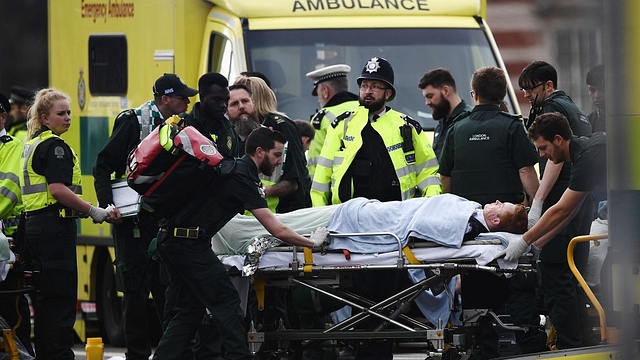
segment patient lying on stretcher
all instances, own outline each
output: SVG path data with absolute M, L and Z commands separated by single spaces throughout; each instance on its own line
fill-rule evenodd
M 327 226 L 329 231 L 333 233 L 390 232 L 398 236 L 404 247 L 410 237 L 426 240 L 448 247 L 459 248 L 464 240 L 473 239 L 480 233 L 495 232 L 524 233 L 527 227 L 527 214 L 524 206 L 517 204 L 496 202 L 483 207 L 479 204 L 451 194 L 443 194 L 428 198 L 417 198 L 404 201 L 381 202 L 362 198 L 355 198 L 342 204 L 302 209 L 284 214 L 276 214 L 279 220 L 300 234 L 308 234 L 319 226 Z M 245 254 L 254 238 L 269 235 L 261 224 L 253 217 L 237 215 L 213 237 L 212 245 L 215 253 L 219 255 Z M 379 253 L 399 250 L 397 241 L 390 237 L 369 236 L 347 237 L 333 237 L 329 235 L 329 249 L 345 249 L 357 253 Z

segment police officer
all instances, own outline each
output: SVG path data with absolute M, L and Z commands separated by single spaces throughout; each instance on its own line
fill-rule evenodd
M 149 337 L 147 303 L 151 292 L 159 321 L 163 319 L 165 302 L 166 278 L 166 269 L 148 254 L 149 245 L 157 233 L 159 218 L 143 206 L 138 213 L 123 218 L 113 225 L 113 235 L 116 254 L 116 270 L 117 288 L 124 294 L 122 303 L 123 307 L 124 336 L 127 348 L 126 355 L 128 359 L 148 359 L 151 354 L 151 341 Z M 136 108 L 123 111 L 116 118 L 112 135 L 98 155 L 93 171 L 95 189 L 100 206 L 105 207 L 113 202 L 111 178 L 121 179 L 125 173 L 127 158 L 130 151 L 135 148 L 142 139 L 169 117 L 185 112 L 190 102 L 189 98 L 197 94 L 196 90 L 189 87 L 176 75 L 167 73 L 156 80 L 153 87 L 153 99 Z
M 0 199 L 0 229 L 7 237 L 13 237 L 14 245 L 13 251 L 19 256 L 25 256 L 23 239 L 16 238 L 23 208 L 19 178 L 20 170 L 20 164 L 23 148 L 23 144 L 21 140 L 8 135 L 4 127 L 10 111 L 10 102 L 4 95 L 0 93 L 0 191 L 3 195 Z M 19 340 L 30 354 L 34 355 L 30 337 L 31 332 L 29 307 L 28 302 L 24 294 L 16 295 L 0 295 L 0 314 L 7 322 L 11 328 L 17 325 L 16 334 Z M 15 290 L 14 286 L 8 281 L 0 282 L 0 290 Z M 13 269 L 18 268 L 17 263 Z
M 467 116 L 472 109 L 458 94 L 455 81 L 449 70 L 444 68 L 438 68 L 429 71 L 422 76 L 417 87 L 422 90 L 426 105 L 431 108 L 433 119 L 438 121 L 434 132 L 433 149 L 439 160 L 448 130 L 450 129 L 454 122 Z
M 484 205 L 498 200 L 505 202 L 522 203 L 527 193 L 532 199 L 538 189 L 539 183 L 534 166 L 538 160 L 536 149 L 528 138 L 520 117 L 501 111 L 500 105 L 506 95 L 507 87 L 507 80 L 502 69 L 491 66 L 479 69 L 474 72 L 471 80 L 472 96 L 476 105 L 467 116 L 453 123 L 447 134 L 440 160 L 440 172 L 444 192 L 455 194 Z M 539 323 L 539 317 L 535 310 L 536 276 L 518 274 L 510 279 L 511 297 L 507 302 L 508 309 L 524 309 L 520 311 L 509 311 L 513 323 L 526 325 Z M 484 316 L 480 320 L 483 342 L 482 353 L 475 356 L 481 359 L 498 357 L 498 337 L 489 318 Z M 544 350 L 545 338 L 532 330 L 524 334 L 517 334 L 518 343 L 523 353 Z M 491 283 L 484 275 L 472 273 L 465 276 L 465 283 Z M 496 310 L 500 312 L 503 304 L 498 302 Z M 507 283 L 500 284 L 506 292 Z M 535 345 L 529 345 L 540 339 Z
M 581 329 L 586 333 L 590 326 L 579 326 L 580 319 L 586 323 L 585 297 L 569 267 L 566 253 L 569 241 L 575 236 L 589 234 L 592 214 L 591 196 L 588 196 L 576 215 L 554 238 L 540 253 L 540 273 L 546 308 L 557 331 L 557 345 L 559 349 L 578 347 L 582 345 Z M 530 125 L 539 115 L 551 112 L 559 112 L 565 116 L 574 135 L 585 136 L 591 134 L 591 126 L 587 118 L 564 91 L 557 90 L 557 72 L 553 66 L 543 61 L 533 61 L 522 70 L 518 82 L 525 97 L 531 105 L 528 122 Z M 539 166 L 542 177 L 540 187 L 531 206 L 530 217 L 543 213 L 560 199 L 569 184 L 571 173 L 571 165 L 569 161 L 562 163 L 553 163 L 540 156 Z M 588 258 L 589 243 L 577 244 L 574 257 L 578 270 L 584 269 Z M 578 305 L 576 299 L 581 299 Z
M 11 86 L 11 92 L 9 101 L 11 105 L 11 109 L 10 114 L 11 118 L 11 122 L 6 124 L 7 128 L 7 133 L 13 137 L 25 141 L 27 130 L 27 116 L 29 107 L 35 94 L 35 90 L 19 86 Z
M 429 196 L 439 194 L 441 190 L 440 181 L 437 174 L 438 162 L 425 134 L 418 123 L 409 117 L 386 106 L 386 102 L 393 100 L 396 94 L 393 84 L 394 74 L 391 65 L 384 58 L 372 57 L 365 65 L 357 81 L 360 88 L 359 105 L 355 112 L 346 112 L 337 117 L 332 123 L 320 156 L 312 184 L 311 193 L 313 205 L 318 206 L 340 203 L 359 196 L 385 201 L 410 199 L 415 196 Z
M 393 70 L 388 61 L 382 58 L 374 57 L 367 61 L 357 81 L 360 88 L 359 106 L 355 111 L 341 114 L 332 122 L 317 165 L 311 192 L 314 206 L 342 203 L 357 196 L 383 201 L 406 200 L 414 197 L 438 195 L 441 191 L 440 181 L 437 175 L 438 163 L 427 139 L 419 124 L 407 116 L 385 105 L 396 96 Z M 357 272 L 354 276 L 354 293 L 376 302 L 388 297 L 409 283 L 406 272 L 379 270 L 374 274 Z M 376 341 L 369 344 L 355 344 L 355 359 L 392 359 L 392 341 Z M 368 328 L 377 327 L 377 323 L 373 321 L 363 325 Z
M 235 360 L 252 358 L 247 345 L 239 296 L 231 282 L 223 265 L 211 248 L 211 237 L 235 215 L 247 209 L 276 237 L 293 245 L 311 247 L 320 245 L 327 236 L 326 228 L 320 228 L 313 233 L 310 240 L 302 237 L 280 222 L 268 208 L 258 174 L 271 175 L 276 167 L 283 162 L 285 136 L 264 126 L 253 131 L 247 138 L 245 155 L 238 159 L 232 171 L 227 175 L 217 178 L 201 191 L 183 203 L 173 218 L 164 223 L 158 235 L 159 252 L 170 273 L 169 296 L 175 310 L 168 320 L 168 325 L 154 355 L 153 360 L 180 358 L 199 326 L 206 309 L 210 311 L 219 331 L 225 351 L 225 359 Z M 219 101 L 219 111 L 224 111 L 224 107 Z
M 33 268 L 41 273 L 35 300 L 35 348 L 38 358 L 49 359 L 73 359 L 74 333 L 73 329 L 76 313 L 77 289 L 77 263 L 76 255 L 77 219 L 79 215 L 90 216 L 94 222 L 112 221 L 121 215 L 117 209 L 110 211 L 93 206 L 81 199 L 82 185 L 79 158 L 60 136 L 69 129 L 71 120 L 68 96 L 53 88 L 45 88 L 37 93 L 29 114 L 27 139 L 20 174 L 24 207 L 26 214 L 26 243 L 33 260 Z
M 330 125 L 338 116 L 347 111 L 354 111 L 358 106 L 358 96 L 348 91 L 348 81 L 347 76 L 351 69 L 350 65 L 342 64 L 328 66 L 308 73 L 305 75 L 314 81 L 314 85 L 312 95 L 317 96 L 318 101 L 322 109 L 317 112 L 311 118 L 311 122 L 315 130 L 315 136 L 309 147 L 307 164 L 310 177 L 312 181 L 315 170 L 326 136 L 327 131 Z

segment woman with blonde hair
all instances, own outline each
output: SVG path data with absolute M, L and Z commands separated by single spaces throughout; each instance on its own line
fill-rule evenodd
M 38 359 L 73 359 L 74 329 L 77 296 L 77 280 L 76 245 L 77 229 L 76 218 L 89 215 L 95 222 L 111 221 L 119 216 L 119 212 L 94 207 L 79 196 L 82 192 L 81 174 L 78 156 L 60 136 L 68 130 L 71 124 L 69 97 L 56 89 L 46 88 L 37 92 L 34 102 L 29 111 L 28 128 L 21 169 L 22 197 L 26 213 L 25 238 L 28 250 L 32 256 L 33 269 L 40 272 L 35 301 L 35 349 Z
M 264 179 L 265 193 L 271 210 L 278 213 L 283 213 L 311 206 L 309 192 L 310 182 L 305 155 L 300 135 L 294 122 L 285 114 L 277 110 L 277 102 L 275 94 L 267 85 L 265 81 L 257 77 L 249 77 L 241 75 L 235 81 L 234 85 L 244 85 L 250 89 L 254 103 L 255 114 L 251 114 L 264 126 L 282 132 L 288 140 L 285 150 L 285 156 L 282 168 L 276 170 L 270 179 Z

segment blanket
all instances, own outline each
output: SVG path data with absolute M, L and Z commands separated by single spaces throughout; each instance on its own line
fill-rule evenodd
M 469 219 L 475 211 L 481 209 L 481 204 L 450 194 L 445 194 L 428 198 L 416 198 L 405 201 L 380 202 L 363 198 L 356 198 L 339 205 L 329 219 L 328 230 L 333 233 L 391 232 L 400 238 L 403 246 L 406 245 L 410 236 L 436 243 L 443 246 L 460 248 L 462 243 Z M 377 236 L 330 237 L 329 249 L 346 249 L 353 252 L 364 253 L 379 253 L 399 250 L 397 242 L 392 236 L 383 237 Z

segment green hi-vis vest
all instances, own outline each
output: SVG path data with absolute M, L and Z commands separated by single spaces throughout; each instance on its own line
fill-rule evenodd
M 20 178 L 22 186 L 22 197 L 25 211 L 27 212 L 42 209 L 58 202 L 51 194 L 45 176 L 36 173 L 33 169 L 33 155 L 37 147 L 45 141 L 49 139 L 61 137 L 54 134 L 50 129 L 41 133 L 27 142 L 24 148 L 22 169 Z M 79 197 L 82 193 L 82 187 L 81 172 L 79 163 L 79 159 L 75 152 L 71 149 L 74 165 L 73 169 L 72 184 L 67 187 Z

